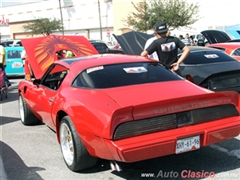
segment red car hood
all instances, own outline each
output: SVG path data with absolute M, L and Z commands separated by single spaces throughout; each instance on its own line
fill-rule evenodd
M 41 78 L 48 67 L 56 60 L 57 60 L 56 52 L 60 50 L 70 50 L 77 56 L 87 56 L 89 55 L 98 54 L 97 50 L 96 50 L 90 42 L 83 36 L 72 36 L 68 35 L 64 36 L 60 35 L 51 35 L 47 36 L 41 37 L 22 39 L 21 41 L 28 57 L 29 64 L 30 64 L 34 74 L 37 79 Z

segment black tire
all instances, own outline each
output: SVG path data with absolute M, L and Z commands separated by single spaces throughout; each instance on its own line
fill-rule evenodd
M 63 157 L 66 164 L 69 169 L 75 172 L 89 168 L 90 168 L 96 165 L 98 159 L 97 158 L 90 155 L 81 140 L 69 116 L 64 116 L 66 117 L 63 117 L 60 123 L 59 130 L 60 145 Z
M 19 111 L 22 124 L 27 125 L 35 125 L 40 124 L 40 122 L 38 118 L 34 115 L 28 107 L 24 98 L 21 93 L 20 93 L 18 101 Z
M 2 101 L 5 97 L 7 100 L 7 89 L 3 88 L 1 91 L 1 99 Z
M 8 97 L 7 90 L 5 90 L 6 92 L 6 100 Z

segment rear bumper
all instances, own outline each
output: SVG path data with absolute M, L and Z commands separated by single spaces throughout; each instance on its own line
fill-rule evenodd
M 240 118 L 229 118 L 222 120 L 200 124 L 192 126 L 188 126 L 162 132 L 154 133 L 125 139 L 116 141 L 104 140 L 105 144 L 114 160 L 118 161 L 127 162 L 135 162 L 148 159 L 159 157 L 172 154 L 175 154 L 176 148 L 176 141 L 179 139 L 185 138 L 197 135 L 200 135 L 200 145 L 201 147 L 205 146 L 230 139 L 239 135 L 240 133 Z

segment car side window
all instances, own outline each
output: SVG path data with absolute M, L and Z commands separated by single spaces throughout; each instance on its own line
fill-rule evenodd
M 44 80 L 42 81 L 42 85 L 46 86 L 51 89 L 56 90 L 58 89 L 66 76 L 68 72 L 68 69 L 66 67 L 59 65 L 55 65 L 51 70 L 46 76 Z
M 240 48 L 236 49 L 235 49 L 231 55 L 234 56 L 240 56 Z
M 86 72 L 87 71 L 82 71 L 84 72 L 80 73 L 74 81 L 72 85 L 78 87 L 93 88 L 94 88 L 95 85 L 94 84 L 92 80 Z

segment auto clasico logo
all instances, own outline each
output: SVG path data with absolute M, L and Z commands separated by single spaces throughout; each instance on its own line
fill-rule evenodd
M 209 172 L 204 170 L 200 171 L 184 170 L 179 174 L 179 172 L 175 171 L 165 172 L 162 170 L 160 170 L 157 175 L 157 178 L 176 178 L 180 176 L 182 176 L 180 177 L 184 179 L 187 178 L 213 178 L 215 177 L 215 173 L 213 172 Z

